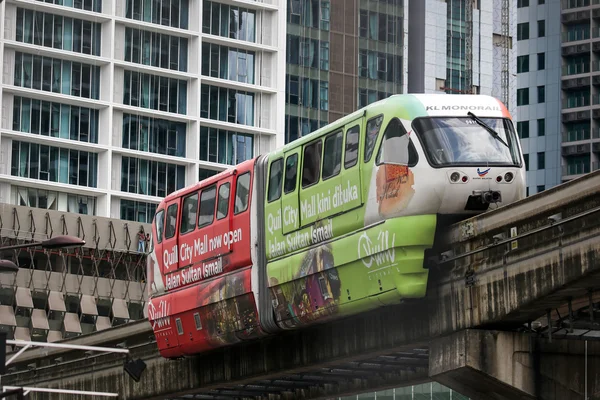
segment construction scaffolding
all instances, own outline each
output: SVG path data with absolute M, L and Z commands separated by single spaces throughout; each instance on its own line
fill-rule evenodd
M 510 70 L 509 66 L 511 42 L 510 37 L 510 0 L 501 0 L 501 56 L 501 63 L 502 67 L 501 76 L 501 101 L 508 107 L 510 104 L 510 87 L 509 89 L 510 81 L 509 79 L 510 75 Z
M 84 246 L 72 249 L 54 250 L 35 248 L 0 251 L 0 257 L 14 261 L 20 268 L 16 275 L 0 274 L 0 330 L 6 332 L 8 339 L 32 340 L 42 342 L 51 342 L 108 328 L 145 317 L 147 296 L 146 289 L 146 242 L 143 249 L 139 248 L 138 232 L 151 233 L 150 225 L 141 223 L 5 204 L 0 204 L 0 247 L 45 240 L 58 235 L 76 236 L 86 241 Z

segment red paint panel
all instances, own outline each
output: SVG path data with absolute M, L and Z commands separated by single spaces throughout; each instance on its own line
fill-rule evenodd
M 251 268 L 245 268 L 229 274 L 179 290 L 151 300 L 149 319 L 153 327 L 161 355 L 169 358 L 194 354 L 211 349 L 259 337 L 264 334 L 260 328 L 254 295 L 251 290 Z M 181 330 L 177 330 L 179 323 Z

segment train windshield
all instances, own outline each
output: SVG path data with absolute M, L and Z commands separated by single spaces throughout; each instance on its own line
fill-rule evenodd
M 483 117 L 477 118 L 494 131 L 497 135 L 480 125 L 473 117 L 428 117 L 414 119 L 412 127 L 420 139 L 431 164 L 437 166 L 460 165 L 520 165 L 520 157 L 514 129 L 510 120 L 503 118 L 489 118 Z

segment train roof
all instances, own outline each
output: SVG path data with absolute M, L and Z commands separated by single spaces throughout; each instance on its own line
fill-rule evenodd
M 221 180 L 225 177 L 229 176 L 238 170 L 243 170 L 245 171 L 251 168 L 255 161 L 257 157 L 244 161 L 241 163 L 231 167 L 212 176 L 188 186 L 173 192 L 166 196 L 159 204 L 158 208 L 160 208 L 162 204 L 170 201 L 175 198 L 181 197 L 194 192 L 200 189 L 211 185 Z
M 385 111 L 386 108 L 395 104 L 404 103 L 411 100 L 416 101 L 423 107 L 427 107 L 427 110 L 432 110 L 434 114 L 437 106 L 441 110 L 458 106 L 464 108 L 464 115 L 469 111 L 465 108 L 474 108 L 475 114 L 478 109 L 495 109 L 502 115 L 510 117 L 506 108 L 499 100 L 491 96 L 474 94 L 454 94 L 436 93 L 434 94 L 397 94 L 370 104 L 329 124 L 310 133 L 271 152 L 285 152 L 311 141 L 325 133 L 340 128 L 349 123 L 364 115 L 368 117 L 375 116 Z

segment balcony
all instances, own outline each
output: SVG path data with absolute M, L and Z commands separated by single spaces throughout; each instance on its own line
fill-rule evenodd
M 589 109 L 584 111 L 564 113 L 562 117 L 562 122 L 564 123 L 568 123 L 572 122 L 589 120 L 589 119 L 592 115 L 592 114 Z M 598 118 L 597 117 L 594 113 L 594 118 Z M 600 116 L 600 112 L 598 116 L 599 118 Z M 596 111 L 600 111 L 600 110 L 594 110 Z
M 562 139 L 563 143 L 570 142 L 580 141 L 585 140 L 589 140 L 591 135 L 590 134 L 590 130 L 586 129 L 581 129 L 577 130 L 573 130 L 567 131 L 562 133 Z
M 576 75 L 590 72 L 590 64 L 589 62 L 585 63 L 581 62 L 583 63 L 569 64 L 562 67 L 562 76 Z M 598 62 L 594 62 L 599 65 L 595 65 L 595 67 L 600 68 L 600 63 Z
M 561 84 L 561 88 L 564 90 L 577 89 L 586 89 L 589 87 L 591 80 L 589 76 L 585 76 L 578 78 L 574 78 L 562 80 Z
M 588 10 L 583 10 L 583 11 L 563 13 L 561 16 L 561 22 L 564 24 L 568 24 L 575 23 L 583 21 L 589 21 L 590 15 L 590 11 Z
M 583 43 L 576 45 L 570 45 L 563 43 L 562 56 L 567 57 L 577 55 L 588 54 L 592 46 L 588 41 L 587 43 Z M 600 43 L 594 42 L 599 46 L 593 48 L 594 51 L 600 51 Z
M 591 147 L 590 143 L 583 143 L 585 144 L 581 144 L 564 146 L 562 148 L 561 154 L 565 157 L 578 156 L 585 155 L 590 153 Z

